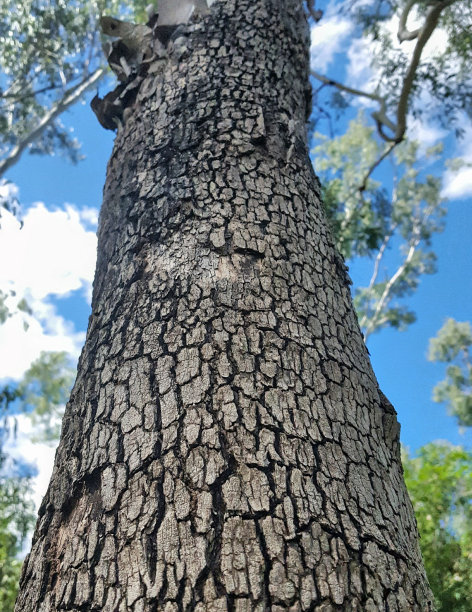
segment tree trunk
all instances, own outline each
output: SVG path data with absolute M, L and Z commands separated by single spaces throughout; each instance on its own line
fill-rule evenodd
M 188 27 L 171 48 L 169 59 L 153 62 L 124 128 L 118 134 L 109 167 L 100 222 L 98 256 L 91 318 L 75 386 L 67 408 L 51 483 L 40 512 L 32 550 L 25 564 L 16 611 L 244 611 L 289 610 L 391 611 L 432 610 L 431 596 L 422 566 L 413 511 L 404 486 L 395 412 L 378 388 L 352 306 L 346 273 L 328 230 L 308 153 L 304 126 L 308 112 L 308 30 L 300 0 L 216 0 L 208 17 Z

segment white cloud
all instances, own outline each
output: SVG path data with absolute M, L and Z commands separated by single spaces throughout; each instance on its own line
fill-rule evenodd
M 444 186 L 442 192 L 442 196 L 452 199 L 460 199 L 470 197 L 472 197 L 472 167 L 465 167 L 456 172 L 447 171 L 445 175 Z
M 6 293 L 13 293 L 7 302 L 11 310 L 15 309 L 19 301 L 25 297 L 33 315 L 17 312 L 0 327 L 0 378 L 20 378 L 32 361 L 38 357 L 41 351 L 66 351 L 77 357 L 84 340 L 84 333 L 75 331 L 73 324 L 58 314 L 55 306 L 48 300 L 51 296 L 64 297 L 77 290 L 82 291 L 86 299 L 90 299 L 96 256 L 96 232 L 85 229 L 84 224 L 93 224 L 97 215 L 93 209 L 78 210 L 69 204 L 64 210 L 48 211 L 43 203 L 37 203 L 26 212 L 23 229 L 11 214 L 3 213 L 0 247 L 0 288 Z M 29 327 L 25 332 L 24 323 Z
M 14 284 L 16 292 L 23 294 L 27 292 L 35 299 L 42 299 L 51 294 L 65 295 L 84 286 L 89 294 L 94 272 L 96 253 L 96 233 L 84 229 L 82 222 L 82 215 L 88 222 L 90 218 L 90 209 L 82 213 L 68 204 L 65 210 L 48 211 L 42 202 L 36 204 L 26 213 L 22 230 L 11 216 L 5 220 L 0 245 L 0 286 L 4 287 Z
M 472 197 L 472 167 L 469 166 L 472 164 L 472 128 L 467 118 L 464 116 L 460 118 L 462 125 L 467 126 L 455 152 L 455 157 L 459 158 L 468 164 L 457 170 L 449 170 L 444 174 L 442 196 L 452 199 L 459 199 Z
M 4 446 L 4 450 L 7 455 L 15 459 L 26 460 L 38 469 L 38 475 L 32 481 L 32 497 L 37 510 L 46 492 L 49 482 L 53 467 L 55 452 L 55 448 L 43 443 L 33 443 L 30 438 L 34 432 L 31 420 L 25 415 L 17 415 L 18 427 L 18 433 L 16 438 L 10 438 Z
M 0 179 L 0 218 L 2 217 L 3 209 L 4 207 L 19 214 L 18 199 L 19 189 L 15 184 L 10 182 L 5 179 Z
M 13 183 L 9 182 L 4 179 L 0 179 L 0 200 L 9 201 L 13 199 L 18 197 L 19 191 L 18 187 Z
M 86 208 L 79 211 L 81 221 L 90 224 L 94 228 L 96 228 L 98 224 L 98 209 L 92 208 Z
M 336 53 L 340 52 L 347 42 L 347 38 L 352 32 L 354 25 L 351 21 L 334 15 L 330 16 L 328 11 L 318 24 L 313 25 L 311 32 L 311 46 L 310 51 L 311 65 L 314 70 L 324 73 L 333 59 Z
M 373 91 L 375 85 L 378 80 L 379 72 L 377 68 L 371 66 L 372 58 L 380 49 L 380 42 L 360 36 L 353 41 L 347 53 L 349 61 L 347 71 L 346 84 L 367 91 Z M 382 33 L 390 37 L 394 50 L 400 49 L 411 58 L 416 45 L 416 40 L 399 42 L 397 35 L 399 20 L 399 16 L 395 15 L 390 19 L 382 24 Z M 443 53 L 447 46 L 448 34 L 442 29 L 438 28 L 433 33 L 422 51 L 422 61 L 429 59 Z M 411 31 L 420 26 L 424 20 L 414 8 L 409 15 L 408 27 Z M 361 98 L 359 104 L 370 106 L 372 102 L 367 99 Z
M 348 61 L 347 70 L 346 84 L 362 91 L 369 92 L 373 92 L 375 83 L 378 76 L 371 66 L 372 56 L 372 43 L 365 38 L 358 38 L 353 41 L 347 52 Z M 376 107 L 379 105 L 374 101 L 364 97 L 356 97 L 355 102 L 365 107 Z
M 37 303 L 33 303 L 34 316 L 16 314 L 0 327 L 0 380 L 6 378 L 19 379 L 29 367 L 32 362 L 39 357 L 41 351 L 65 351 L 73 356 L 77 357 L 85 338 L 85 334 L 74 330 L 72 325 L 54 312 L 53 306 L 49 305 L 50 319 L 45 316 L 36 317 L 36 309 Z M 29 326 L 25 332 L 24 326 L 25 321 Z
M 408 117 L 408 137 L 413 140 L 417 140 L 421 145 L 422 149 L 432 146 L 447 137 L 448 131 L 439 127 L 412 117 Z M 423 95 L 421 104 L 424 108 L 427 104 L 424 96 Z
M 6 300 L 12 311 L 22 298 L 26 298 L 33 314 L 17 312 L 0 327 L 0 379 L 11 378 L 18 379 L 42 351 L 65 351 L 77 358 L 85 337 L 85 333 L 76 331 L 72 322 L 68 321 L 58 313 L 56 307 L 49 300 L 50 296 L 62 297 L 78 290 L 83 292 L 85 297 L 90 298 L 96 255 L 96 240 L 94 228 L 97 221 L 97 211 L 93 209 L 78 210 L 69 204 L 63 210 L 48 211 L 43 203 L 37 203 L 26 212 L 22 230 L 13 215 L 5 211 L 2 215 L 2 228 L 0 232 L 0 287 L 5 293 L 15 292 Z M 23 415 L 18 415 L 18 436 L 5 444 L 4 451 L 13 458 L 25 459 L 37 466 L 38 474 L 32 481 L 32 495 L 37 508 L 47 489 L 54 461 L 55 449 L 45 444 L 38 444 L 31 441 L 33 426 L 29 418 Z M 24 323 L 29 326 L 25 332 Z

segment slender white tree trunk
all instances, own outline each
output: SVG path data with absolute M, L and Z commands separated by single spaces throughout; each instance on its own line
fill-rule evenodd
M 304 126 L 308 111 L 308 33 L 301 0 L 218 0 L 204 20 L 188 27 L 175 43 L 167 61 L 153 62 L 110 160 L 99 229 L 99 249 L 91 318 L 75 386 L 67 408 L 52 481 L 42 506 L 30 556 L 26 560 L 16 611 L 253 611 L 280 610 L 425 612 L 433 606 L 418 548 L 414 516 L 403 481 L 395 412 L 378 388 L 352 306 L 345 270 L 327 228 L 308 154 Z

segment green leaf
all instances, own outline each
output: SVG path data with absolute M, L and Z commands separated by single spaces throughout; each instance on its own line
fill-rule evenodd
M 435 338 L 430 339 L 428 357 L 429 361 L 448 363 L 445 379 L 439 382 L 433 389 L 433 401 L 446 404 L 449 412 L 457 418 L 459 425 L 467 427 L 472 427 L 472 359 L 471 355 L 472 339 L 472 329 L 469 322 L 458 322 L 449 317 L 438 332 Z
M 416 457 L 411 457 L 407 451 L 403 449 L 403 462 L 405 479 L 414 509 L 421 538 L 420 543 L 426 570 L 436 601 L 438 612 L 470 612 L 470 604 L 472 597 L 472 454 L 459 446 L 453 446 L 447 443 L 430 443 L 419 450 Z

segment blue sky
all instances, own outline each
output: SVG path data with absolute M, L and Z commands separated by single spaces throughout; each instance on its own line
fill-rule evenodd
M 33 307 L 34 316 L 16 315 L 0 329 L 0 379 L 19 377 L 41 350 L 66 350 L 77 356 L 84 341 L 90 307 L 89 302 L 94 269 L 96 224 L 108 160 L 115 135 L 101 128 L 87 103 L 76 106 L 63 119 L 66 124 L 74 127 L 86 158 L 75 167 L 62 158 L 25 156 L 7 177 L 18 187 L 25 223 L 21 232 L 14 220 L 3 214 L 0 247 L 0 288 L 16 290 L 15 299 L 25 295 Z M 472 445 L 471 432 L 459 433 L 455 420 L 447 415 L 444 407 L 430 401 L 432 388 L 443 376 L 444 367 L 425 360 L 428 342 L 449 315 L 461 321 L 472 319 L 472 251 L 470 244 L 472 221 L 472 173 L 466 168 L 460 175 L 444 177 L 444 191 L 451 196 L 446 231 L 434 238 L 433 247 L 438 256 L 438 274 L 424 277 L 417 292 L 408 304 L 417 313 L 418 321 L 405 332 L 384 331 L 371 337 L 369 343 L 374 368 L 383 390 L 397 409 L 402 427 L 402 442 L 413 449 L 435 439 L 447 439 L 454 443 Z M 351 24 L 346 20 L 335 17 L 328 12 L 312 35 L 320 43 L 313 46 L 312 53 L 315 68 L 322 73 L 341 75 L 353 86 L 366 85 L 370 75 L 362 45 L 356 38 Z M 33 445 L 27 435 L 32 427 L 26 419 L 21 419 L 19 443 L 10 447 L 11 452 L 37 459 L 39 471 L 34 497 L 39 501 L 47 486 L 54 450 L 43 445 Z M 472 127 L 465 125 L 468 130 L 466 140 L 457 144 L 448 140 L 448 155 L 461 155 L 472 161 Z M 412 129 L 418 137 L 431 143 L 448 136 L 436 126 L 416 123 Z M 355 284 L 363 281 L 366 271 L 362 261 L 351 264 L 351 275 Z M 101 95 L 107 92 L 107 86 L 101 85 Z M 30 326 L 25 333 L 23 324 L 26 320 Z

